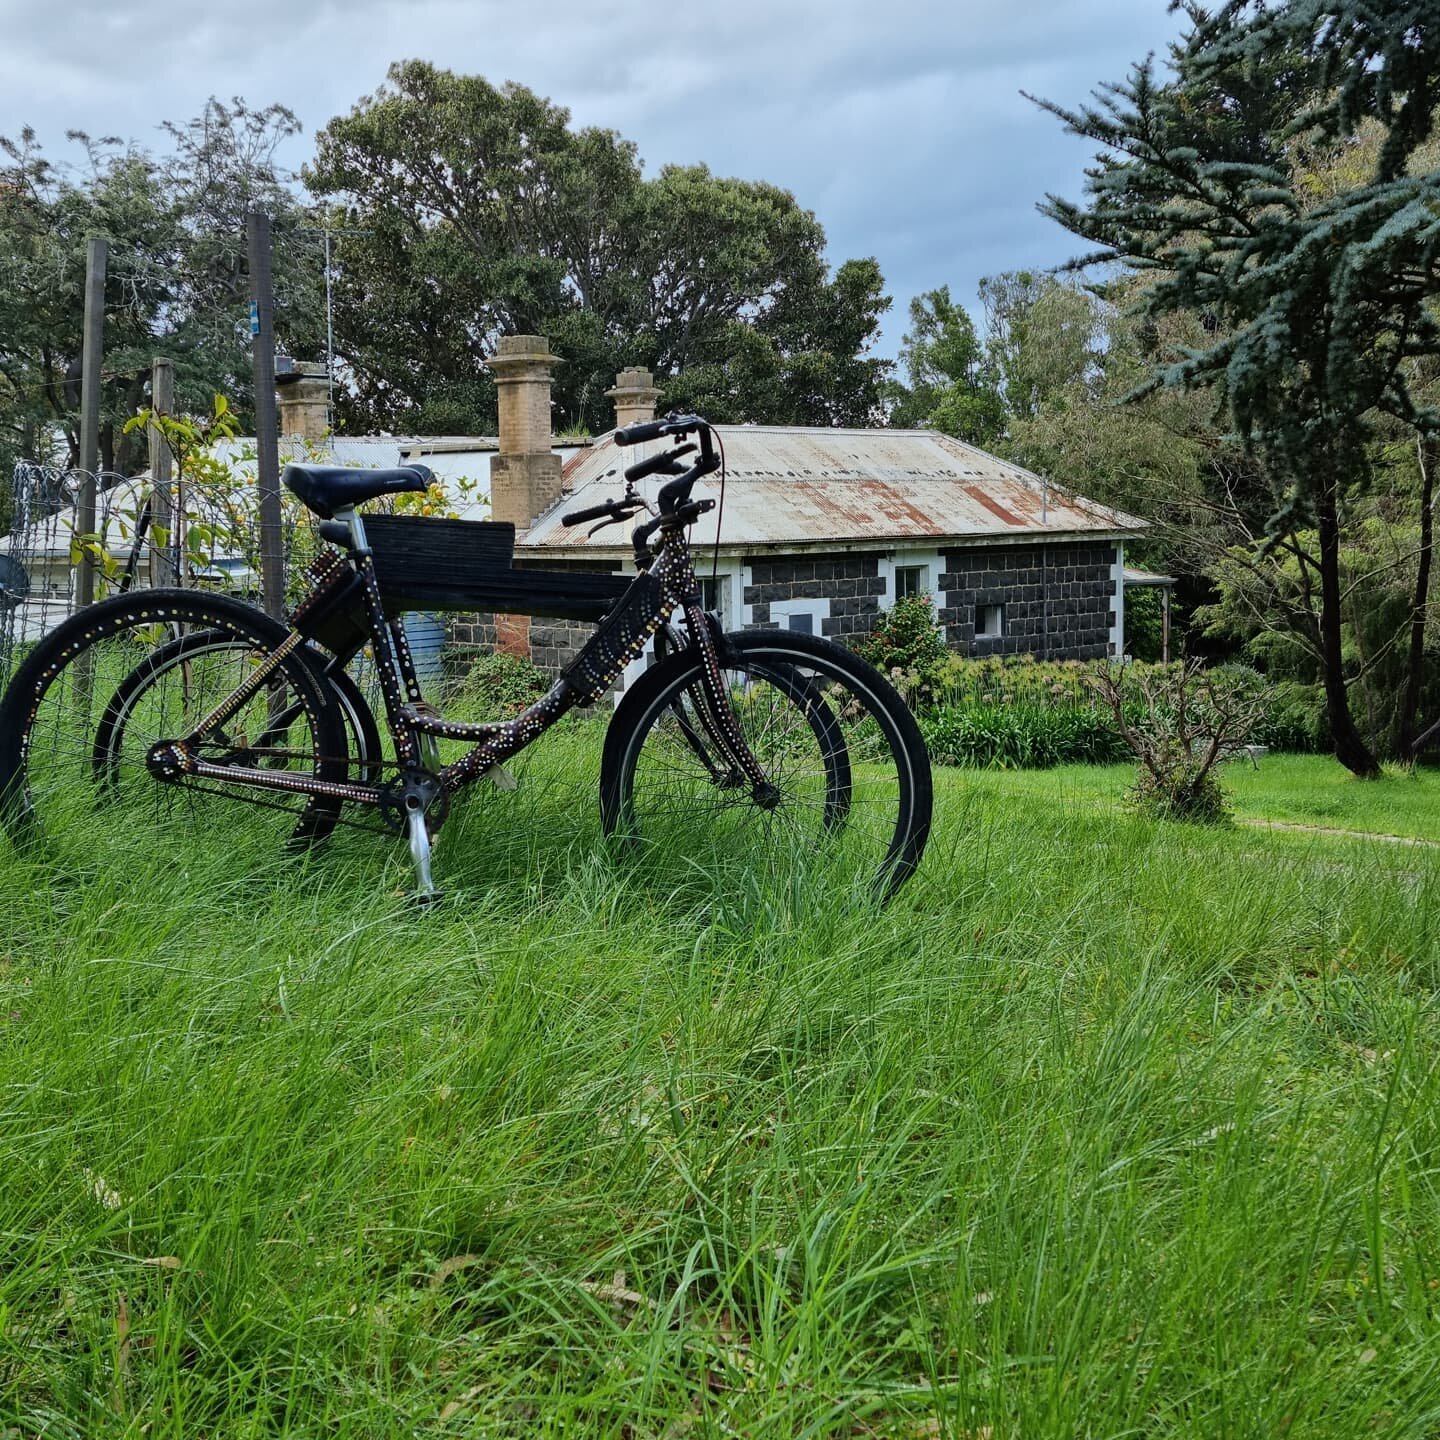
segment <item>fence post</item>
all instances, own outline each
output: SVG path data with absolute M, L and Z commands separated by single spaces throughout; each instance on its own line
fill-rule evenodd
M 174 510 L 172 499 L 172 452 L 158 427 L 152 421 L 148 435 L 149 465 L 151 477 L 151 537 L 149 566 L 151 587 L 177 583 L 179 577 L 172 557 L 175 553 Z M 156 417 L 169 417 L 173 412 L 174 378 L 173 362 L 165 357 L 155 356 L 152 362 L 151 410 Z M 163 544 L 156 542 L 156 530 L 163 532 L 165 538 Z
M 89 536 L 95 533 L 97 478 L 99 467 L 99 419 L 103 354 L 104 295 L 109 243 L 103 237 L 93 236 L 88 239 L 84 301 L 79 463 L 82 474 L 75 520 L 76 535 Z M 76 608 L 87 606 L 94 600 L 95 570 L 87 556 L 82 558 L 76 573 Z
M 262 595 L 266 611 L 278 619 L 284 614 L 284 565 L 281 504 L 279 486 L 278 431 L 274 371 L 274 351 L 271 216 L 254 210 L 246 216 L 251 302 L 251 325 L 256 429 L 257 483 L 259 502 Z

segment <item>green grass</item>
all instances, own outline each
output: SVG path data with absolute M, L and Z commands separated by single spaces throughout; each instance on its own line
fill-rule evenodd
M 1235 761 L 1221 771 L 1236 819 L 1244 824 L 1276 823 L 1281 826 L 1440 841 L 1440 771 L 1425 768 L 1413 772 L 1391 769 L 1378 781 L 1359 781 L 1330 757 L 1271 754 L 1255 763 Z M 982 771 L 969 773 L 964 784 L 973 791 L 1008 797 L 1027 803 L 1058 802 L 1087 808 L 1119 806 L 1134 779 L 1131 765 L 1099 767 L 1069 766 L 1043 771 Z
M 1234 764 L 1225 774 L 1226 783 L 1232 788 L 1240 813 L 1290 823 L 1440 841 L 1440 773 L 1433 769 L 1388 771 L 1380 781 L 1361 782 L 1327 756 L 1264 757 L 1255 767 Z
M 1158 826 L 1122 814 L 1123 770 L 938 775 L 938 825 L 923 872 L 884 913 L 823 887 L 752 884 L 727 894 L 684 866 L 619 866 L 604 855 L 594 814 L 594 765 L 573 755 L 510 795 L 485 792 L 449 823 L 437 855 L 450 900 L 432 912 L 405 905 L 400 847 L 354 835 L 300 864 L 233 864 L 223 835 L 191 855 L 106 828 L 58 870 L 0 856 L 0 1436 L 686 1436 L 1433 1436 L 1440 1427 L 1440 1075 L 1434 1043 L 1440 853 L 1300 832 Z M 1269 761 L 1236 782 L 1243 810 L 1277 811 L 1288 788 L 1332 789 L 1346 821 L 1420 814 L 1434 781 L 1392 781 L 1359 796 L 1317 761 Z

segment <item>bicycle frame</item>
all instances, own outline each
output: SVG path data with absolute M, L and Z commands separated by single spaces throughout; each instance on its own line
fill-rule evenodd
M 688 641 L 702 656 L 702 682 L 694 698 L 704 728 L 737 779 L 748 783 L 758 805 L 773 804 L 776 793 L 744 740 L 725 687 L 715 634 L 702 609 L 687 534 L 680 524 L 661 528 L 658 545 L 588 643 L 544 695 L 512 720 L 474 723 L 446 720 L 425 702 L 401 622 L 387 619 L 379 580 L 367 546 L 363 518 L 352 507 L 334 515 L 349 533 L 349 566 L 362 581 L 366 626 L 401 777 L 399 803 L 424 894 L 430 892 L 430 826 L 425 817 L 439 801 L 440 818 L 450 795 L 473 783 L 535 741 L 571 710 L 601 699 L 659 629 L 678 611 L 683 615 Z M 183 739 L 155 747 L 161 769 L 177 778 L 192 777 L 231 786 L 278 790 L 379 808 L 397 803 L 396 786 L 323 780 L 283 771 L 219 764 L 199 758 L 197 747 L 255 695 L 288 655 L 306 643 L 302 631 L 295 630 Z M 449 765 L 438 764 L 438 739 L 475 740 L 473 747 Z M 338 655 L 333 663 L 342 665 L 351 657 Z

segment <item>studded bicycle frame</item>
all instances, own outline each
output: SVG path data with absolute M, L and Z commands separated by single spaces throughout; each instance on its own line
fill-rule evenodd
M 430 868 L 431 831 L 443 820 L 450 796 L 517 754 L 573 709 L 599 701 L 678 610 L 689 641 L 702 659 L 701 680 L 691 697 L 699 722 L 738 783 L 747 784 L 758 804 L 772 804 L 776 793 L 745 740 L 723 679 L 720 642 L 702 608 L 688 538 L 688 525 L 713 502 L 688 502 L 689 489 L 697 476 L 713 468 L 707 426 L 702 460 L 661 490 L 661 515 L 635 532 L 638 574 L 579 653 L 540 699 L 509 721 L 451 722 L 426 704 L 401 620 L 389 618 L 362 517 L 353 507 L 338 509 L 323 531 L 347 542 L 320 564 L 315 587 L 296 608 L 290 635 L 183 739 L 156 746 L 151 766 L 173 779 L 194 778 L 236 786 L 286 791 L 392 810 L 408 837 L 422 896 L 433 892 Z M 218 764 L 200 758 L 197 747 L 256 694 L 287 656 L 305 644 L 308 619 L 334 596 L 352 590 L 361 586 L 365 624 L 401 776 L 400 786 L 320 779 L 286 771 Z M 437 740 L 475 741 L 459 760 L 439 765 Z M 599 508 L 618 520 L 624 512 L 624 501 Z M 662 433 L 687 433 L 652 422 L 647 428 Z M 641 539 L 657 532 L 660 541 L 652 548 Z

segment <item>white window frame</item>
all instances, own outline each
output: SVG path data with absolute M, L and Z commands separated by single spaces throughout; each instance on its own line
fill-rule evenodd
M 735 580 L 731 573 L 722 567 L 714 577 L 718 591 L 719 601 L 718 611 L 723 629 L 733 629 L 734 598 Z M 696 575 L 701 588 L 703 608 L 705 584 L 712 579 L 710 571 Z
M 974 636 L 975 640 L 1000 640 L 1006 637 L 1005 602 L 976 603 Z M 988 611 L 995 612 L 998 620 L 998 628 L 994 630 L 981 630 L 981 616 Z
M 895 573 L 897 569 L 918 568 L 922 570 L 920 593 L 929 594 L 936 613 L 946 605 L 945 596 L 939 592 L 939 580 L 945 569 L 945 562 L 936 550 L 917 549 L 894 551 L 880 557 L 878 563 L 878 573 L 885 586 L 885 592 L 881 600 L 881 609 L 892 608 L 897 598 Z
M 930 572 L 929 567 L 923 564 L 902 564 L 897 561 L 893 570 L 894 582 L 894 599 L 909 598 L 900 594 L 900 574 L 916 574 L 917 578 L 915 587 L 911 594 L 931 594 L 933 600 L 933 591 L 928 582 Z

